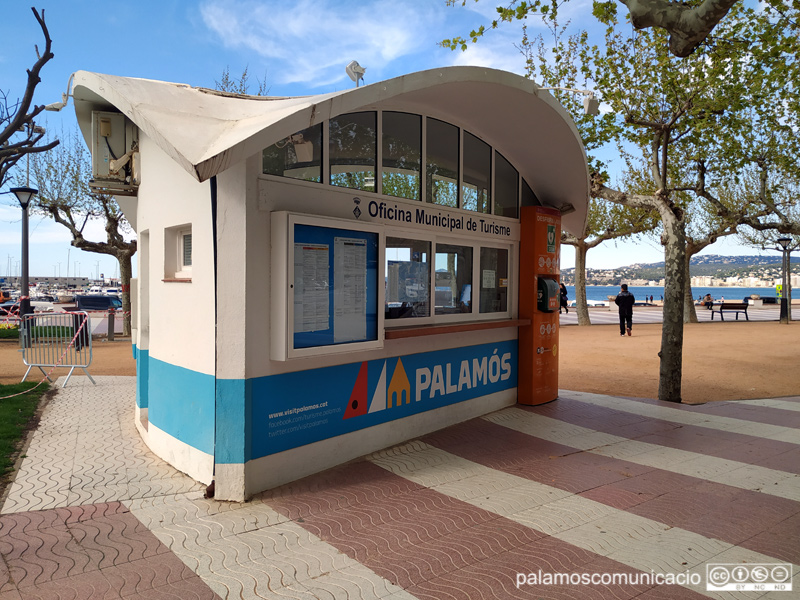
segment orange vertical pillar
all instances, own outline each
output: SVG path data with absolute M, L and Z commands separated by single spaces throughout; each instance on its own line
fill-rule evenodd
M 561 215 L 558 210 L 545 207 L 522 207 L 521 212 L 521 226 L 519 292 L 519 318 L 530 320 L 532 324 L 519 327 L 518 403 L 529 405 L 542 404 L 556 399 L 558 395 L 558 385 L 559 297 L 556 295 L 540 303 L 540 279 L 549 279 L 558 284 L 560 277 L 560 255 Z

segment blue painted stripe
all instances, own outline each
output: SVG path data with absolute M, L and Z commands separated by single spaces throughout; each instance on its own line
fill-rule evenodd
M 134 357 L 137 361 L 136 380 L 136 403 L 139 408 L 148 408 L 148 392 L 149 364 L 149 351 L 145 349 L 140 349 L 134 346 Z
M 137 349 L 137 401 L 140 407 L 147 407 L 150 422 L 175 438 L 208 454 L 214 454 L 217 464 L 237 464 L 315 442 L 516 387 L 518 362 L 517 340 L 409 355 L 250 379 L 217 380 L 213 377 L 151 358 L 147 350 Z M 380 373 L 384 373 L 385 395 L 379 392 Z
M 252 419 L 252 380 L 239 380 L 217 379 L 217 405 L 215 462 L 222 464 L 240 464 L 246 462 L 251 455 L 251 437 L 247 425 Z
M 192 370 L 177 366 L 150 357 L 147 362 L 149 369 L 147 384 L 148 420 L 160 429 L 181 441 L 208 454 L 214 454 L 215 390 L 215 376 L 200 373 Z

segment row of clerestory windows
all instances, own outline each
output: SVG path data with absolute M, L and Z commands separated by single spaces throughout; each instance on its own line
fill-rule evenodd
M 264 174 L 291 178 L 434 204 L 504 217 L 519 218 L 519 205 L 528 206 L 540 204 L 526 181 L 520 177 L 518 170 L 497 150 L 473 134 L 452 124 L 433 118 L 410 113 L 389 111 L 367 111 L 341 115 L 298 132 L 264 149 L 262 156 L 262 170 Z

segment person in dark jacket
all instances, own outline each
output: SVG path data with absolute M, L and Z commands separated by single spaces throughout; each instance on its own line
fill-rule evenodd
M 621 290 L 615 299 L 615 303 L 619 308 L 620 335 L 624 336 L 627 330 L 627 335 L 631 337 L 632 331 L 632 323 L 633 307 L 635 302 L 635 298 L 633 294 L 629 292 L 627 284 L 621 284 Z
M 560 283 L 560 302 L 559 313 L 561 313 L 562 307 L 568 315 L 568 291 L 563 283 Z

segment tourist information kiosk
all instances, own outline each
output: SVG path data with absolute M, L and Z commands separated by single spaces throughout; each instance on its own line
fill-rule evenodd
M 574 124 L 561 106 L 534 83 L 513 74 L 477 67 L 456 67 L 423 72 L 330 94 L 300 98 L 250 97 L 172 83 L 76 72 L 73 93 L 79 124 L 95 158 L 94 188 L 115 195 L 138 236 L 138 273 L 132 284 L 134 342 L 137 367 L 136 426 L 152 451 L 205 484 L 215 480 L 216 498 L 236 500 L 434 430 L 517 403 L 547 402 L 557 397 L 559 241 L 562 228 L 579 234 L 585 227 L 589 187 L 585 155 Z

